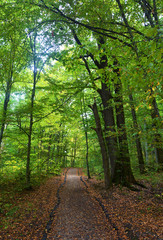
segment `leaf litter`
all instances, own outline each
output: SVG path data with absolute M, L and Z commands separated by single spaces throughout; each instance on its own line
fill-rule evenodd
M 142 240 L 147 239 L 162 239 L 162 202 L 160 193 L 155 194 L 149 183 L 147 183 L 148 190 L 140 188 L 141 192 L 134 192 L 125 187 L 113 186 L 113 188 L 107 191 L 104 188 L 104 182 L 93 178 L 88 181 L 80 169 L 69 169 L 67 181 L 60 193 L 61 203 L 55 214 L 50 231 L 47 235 L 47 239 L 65 239 L 69 240 L 82 239 L 106 240 L 113 239 L 138 239 Z M 11 239 L 20 240 L 42 239 L 46 225 L 49 220 L 49 216 L 57 201 L 57 191 L 60 185 L 64 180 L 64 174 L 59 177 L 52 177 L 39 187 L 33 190 L 15 194 L 14 198 L 8 198 L 8 201 L 2 204 L 0 215 L 0 239 L 7 240 Z M 79 179 L 82 174 L 84 181 L 88 187 Z M 106 216 L 106 212 L 108 214 L 109 222 Z M 103 207 L 102 208 L 97 199 L 99 200 Z

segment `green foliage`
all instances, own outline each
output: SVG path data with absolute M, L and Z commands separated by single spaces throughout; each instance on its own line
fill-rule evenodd
M 85 156 L 86 156 L 85 129 L 88 134 L 90 170 L 92 174 L 98 174 L 102 172 L 102 164 L 100 148 L 96 134 L 92 129 L 95 125 L 94 118 L 88 106 L 92 104 L 95 97 L 100 107 L 101 101 L 98 92 L 101 88 L 101 84 L 107 79 L 107 85 L 114 100 L 116 96 L 114 87 L 120 79 L 122 86 L 123 104 L 124 108 L 129 149 L 133 169 L 137 169 L 138 164 L 135 143 L 135 137 L 139 135 L 146 159 L 146 166 L 157 168 L 156 159 L 153 153 L 156 148 L 161 148 L 161 141 L 156 141 L 156 134 L 162 136 L 160 115 L 153 116 L 153 103 L 155 99 L 162 117 L 162 85 L 161 80 L 162 70 L 161 53 L 161 25 L 156 24 L 152 27 L 138 1 L 133 1 L 129 4 L 125 1 L 121 1 L 127 25 L 118 6 L 116 1 L 89 1 L 43 1 L 19 1 L 6 1 L 2 0 L 0 10 L 1 17 L 0 28 L 0 112 L 1 127 L 5 124 L 1 150 L 0 163 L 1 185 L 5 184 L 6 175 L 8 182 L 16 180 L 25 185 L 27 150 L 29 131 L 30 114 L 33 113 L 33 124 L 30 155 L 31 159 L 30 166 L 32 177 L 32 184 L 40 181 L 41 177 L 49 173 L 59 174 L 61 167 L 71 166 L 74 160 L 74 166 L 86 167 Z M 134 128 L 132 119 L 130 102 L 128 98 L 129 93 L 133 95 L 135 108 L 138 121 L 138 127 Z M 87 129 L 83 128 L 82 120 L 81 101 L 84 92 L 85 99 L 85 110 L 87 114 Z M 33 84 L 34 64 L 37 72 L 36 87 L 33 107 L 31 107 L 31 96 Z M 8 83 L 10 87 L 10 99 L 7 108 L 4 112 L 4 104 Z M 159 21 L 161 24 L 161 11 L 160 2 L 157 1 L 157 12 Z M 108 136 L 118 137 L 121 133 L 115 125 L 116 131 Z M 98 67 L 96 63 L 104 63 L 107 57 L 107 64 L 105 68 Z M 113 100 L 109 104 L 115 108 L 117 103 Z M 103 116 L 100 111 L 101 122 L 104 130 Z M 80 44 L 75 41 L 74 35 L 75 33 Z M 100 44 L 100 35 L 105 40 Z M 119 79 L 115 72 L 119 68 Z M 156 21 L 151 14 L 151 22 Z M 60 11 L 53 11 L 59 7 Z M 115 58 L 118 63 L 115 65 Z

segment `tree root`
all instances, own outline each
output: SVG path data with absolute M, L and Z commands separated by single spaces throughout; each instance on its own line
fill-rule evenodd
M 137 182 L 134 184 L 137 185 L 143 188 L 148 189 L 144 184 Z

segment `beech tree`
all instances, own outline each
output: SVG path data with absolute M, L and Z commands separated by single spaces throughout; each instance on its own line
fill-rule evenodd
M 24 82 L 20 91 L 28 103 L 27 114 L 19 107 L 19 111 L 13 108 L 13 117 L 15 126 L 19 127 L 19 131 L 28 138 L 28 151 L 26 169 L 27 184 L 30 185 L 30 159 L 32 146 L 32 154 L 36 152 L 40 160 L 38 165 L 45 162 L 47 173 L 53 161 L 63 166 L 67 163 L 72 165 L 79 164 L 79 142 L 85 134 L 86 160 L 88 164 L 88 142 L 91 141 L 90 136 L 94 136 L 91 126 L 98 123 L 96 127 L 96 146 L 99 139 L 99 149 L 102 153 L 103 164 L 106 188 L 110 186 L 112 181 L 129 186 L 136 183 L 132 170 L 132 164 L 133 160 L 131 150 L 136 156 L 135 146 L 138 160 L 135 164 L 139 165 L 140 172 L 144 173 L 146 168 L 145 155 L 142 150 L 146 144 L 151 151 L 155 150 L 158 164 L 161 170 L 163 156 L 161 126 L 161 85 L 159 79 L 161 75 L 161 1 L 134 0 L 130 1 L 118 0 L 112 1 L 92 0 L 81 1 L 61 0 L 57 1 L 41 0 L 24 1 L 16 0 L 15 2 L 2 0 L 1 6 L 4 25 L 6 18 L 8 26 L 15 26 L 17 31 L 2 32 L 2 47 L 1 56 L 10 52 L 12 56 L 10 64 L 3 64 L 7 66 L 7 71 L 10 75 L 5 86 L 3 79 L 2 84 L 6 87 L 6 98 L 3 91 L 3 107 L 1 107 L 1 138 L 2 138 L 6 121 L 6 116 L 13 79 L 17 79 L 25 73 Z M 48 119 L 54 120 L 49 116 L 57 116 L 61 116 L 62 121 L 54 122 L 51 128 L 55 129 L 51 134 L 47 125 L 42 123 Z M 83 103 L 81 112 L 80 93 L 85 89 L 90 89 L 84 93 L 88 96 L 87 105 L 91 105 L 92 113 Z M 72 119 L 83 124 L 84 129 L 75 132 L 76 123 L 71 130 L 67 130 Z M 23 45 L 23 61 L 19 64 L 18 52 L 21 44 Z M 37 131 L 38 140 L 33 140 L 32 136 Z M 150 129 L 150 136 L 148 136 L 144 124 Z M 89 145 L 90 149 L 89 160 L 94 148 Z M 15 25 L 10 12 L 14 12 Z M 8 48 L 4 45 L 7 38 Z M 32 163 L 36 161 L 36 153 Z M 133 144 L 128 140 L 133 138 Z M 12 51 L 8 49 L 12 44 Z M 6 76 L 4 70 L 2 76 Z M 19 71 L 19 77 L 15 72 Z M 56 123 L 58 129 L 54 128 Z M 31 79 L 34 80 L 31 86 Z M 42 94 L 42 99 L 38 94 Z M 39 98 L 42 103 L 38 103 Z M 93 115 L 95 122 L 92 121 Z M 11 38 L 14 34 L 17 36 Z M 30 80 L 28 85 L 28 76 Z M 47 62 L 47 58 L 51 60 Z

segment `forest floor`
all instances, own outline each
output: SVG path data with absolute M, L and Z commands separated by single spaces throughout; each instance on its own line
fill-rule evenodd
M 0 194 L 0 239 L 7 240 L 11 239 L 14 240 L 44 240 L 48 239 L 83 240 L 89 239 L 100 240 L 129 239 L 133 240 L 140 239 L 162 239 L 161 225 L 163 222 L 162 212 L 161 187 L 160 183 L 155 189 L 148 181 L 142 183 L 147 185 L 147 189 L 140 188 L 141 191 L 137 192 L 117 186 L 113 186 L 108 192 L 104 188 L 104 183 L 94 178 L 87 180 L 81 169 L 69 169 L 66 175 L 66 171 L 60 176 L 53 176 L 40 186 L 30 191 L 24 191 L 11 196 L 10 191 L 5 193 L 5 197 Z

